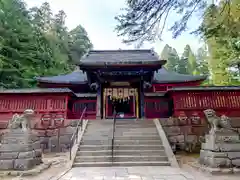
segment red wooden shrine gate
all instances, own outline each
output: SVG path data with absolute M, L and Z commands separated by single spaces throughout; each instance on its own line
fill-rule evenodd
M 112 118 L 113 116 L 113 107 L 112 103 L 113 99 L 121 99 L 128 98 L 129 100 L 128 105 L 130 109 L 129 108 L 129 113 L 125 113 L 124 117 L 125 116 L 127 118 L 136 118 L 138 115 L 138 106 L 137 108 L 138 96 L 137 89 L 133 88 L 125 88 L 115 87 L 113 88 L 108 88 L 104 89 L 103 98 L 104 96 L 104 117 L 108 118 Z

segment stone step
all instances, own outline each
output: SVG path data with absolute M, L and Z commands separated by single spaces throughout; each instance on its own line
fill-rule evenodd
M 141 120 L 131 119 L 129 120 L 116 120 L 116 123 L 119 124 L 131 124 L 129 123 L 134 124 L 151 124 L 154 122 L 151 120 Z
M 163 143 L 158 139 L 159 140 L 121 140 L 115 139 L 114 141 L 114 145 L 136 145 L 140 144 L 143 145 L 159 145 Z M 103 140 L 91 140 L 83 139 L 81 142 L 81 146 L 82 144 L 87 145 L 110 145 L 112 144 L 112 140 L 111 139 Z
M 152 136 L 150 135 L 154 136 L 159 134 L 158 133 L 157 131 L 155 132 L 140 132 L 142 131 L 136 132 L 118 132 L 118 131 L 114 133 L 115 135 L 130 136 Z
M 122 124 L 125 123 L 153 123 L 153 121 L 151 120 L 144 120 L 128 119 L 116 119 L 116 123 Z M 101 120 L 91 120 L 87 123 L 92 124 L 97 124 L 97 123 L 101 124 L 106 123 L 110 123 L 114 121 L 113 119 L 103 119 Z
M 119 145 L 121 146 L 115 145 L 114 148 L 114 150 L 162 150 L 164 149 L 163 145 Z M 111 150 L 111 145 L 79 145 L 81 146 L 77 149 L 80 151 L 81 150 L 86 150 L 91 151 L 96 150 L 94 151 L 105 150 Z
M 132 128 L 137 127 L 144 128 L 148 128 L 155 127 L 155 124 L 131 124 L 125 123 L 127 124 L 115 124 L 115 127 L 124 128 L 122 127 L 127 127 L 130 128 L 128 127 Z
M 149 136 L 158 136 L 156 137 L 160 136 L 158 134 L 158 132 L 150 132 L 146 133 L 142 132 L 136 132 L 132 133 L 127 132 L 119 133 L 121 132 L 116 132 L 115 131 L 114 136 L 132 137 L 135 136 L 136 138 L 136 136 L 140 137 Z M 104 136 L 112 137 L 113 135 L 112 131 L 111 133 L 85 133 L 84 136 L 87 137 L 87 136 L 92 137 L 103 137 L 101 136 L 106 137 Z
M 133 154 L 134 155 L 125 156 L 127 155 L 122 156 L 124 155 L 118 156 L 114 156 L 112 159 L 112 156 L 77 156 L 75 159 L 76 164 L 78 162 L 113 162 L 111 161 L 118 162 L 123 162 L 130 161 L 128 162 L 149 161 L 168 161 L 168 158 L 165 156 L 136 156 Z
M 114 148 L 114 155 L 134 155 L 132 154 L 137 155 L 154 155 L 165 156 L 166 154 L 164 150 L 115 150 Z M 84 150 L 81 149 L 81 150 L 77 152 L 77 156 L 92 156 L 105 155 L 107 156 L 112 154 L 112 151 L 110 150 L 101 150 L 97 151 L 93 150 L 92 151 Z
M 115 129 L 115 133 L 116 131 L 119 132 L 157 132 L 157 129 L 154 127 L 139 127 L 133 128 L 135 127 L 131 128 L 121 127 L 116 127 Z M 98 129 L 98 127 L 96 127 L 92 128 L 86 129 L 87 132 L 112 132 L 113 130 L 113 128 L 102 129 Z
M 132 132 L 145 131 L 143 132 L 147 131 L 146 132 L 156 131 L 158 130 L 154 127 L 147 127 L 133 128 L 126 128 L 128 129 L 121 127 L 116 127 L 115 130 L 127 132 L 130 132 L 128 131 Z
M 154 135 L 142 136 L 129 136 L 123 135 L 125 136 L 115 136 L 114 139 L 117 140 L 160 140 L 160 137 L 158 135 Z
M 162 140 L 158 137 L 160 136 L 128 136 L 124 135 L 126 136 L 114 136 L 115 141 L 120 140 L 122 141 L 127 140 L 140 140 L 138 141 L 143 140 L 157 140 L 161 141 Z M 92 140 L 99 141 L 112 141 L 112 135 L 108 136 L 85 136 L 81 139 L 84 141 Z
M 141 162 L 141 161 L 136 162 L 132 162 L 126 161 L 128 162 L 83 162 L 79 163 L 81 162 L 75 163 L 74 162 L 73 167 L 102 167 L 119 166 L 170 166 L 170 162 L 166 161 L 152 161 L 154 162 L 149 161 L 145 161 Z

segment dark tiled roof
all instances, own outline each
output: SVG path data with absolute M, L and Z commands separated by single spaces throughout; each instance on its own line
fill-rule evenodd
M 56 83 L 71 84 L 82 84 L 87 82 L 87 75 L 81 71 L 75 71 L 71 73 L 70 74 L 54 76 L 50 77 L 40 77 L 36 78 L 38 82 L 52 83 Z
M 138 50 L 95 50 L 89 51 L 89 53 L 81 59 L 80 64 L 89 65 L 99 65 L 118 64 L 165 64 L 166 61 L 161 61 L 156 53 L 152 50 L 146 50 L 140 49 Z
M 153 82 L 158 83 L 173 83 L 188 82 L 202 80 L 204 80 L 208 77 L 206 76 L 197 76 L 191 75 L 181 74 L 174 72 L 166 70 L 165 66 L 164 68 L 163 66 L 162 68 L 157 71 L 159 72 L 154 72 Z
M 11 94 L 26 93 L 73 93 L 70 89 L 66 88 L 30 88 L 28 89 L 2 89 L 0 90 L 0 94 Z
M 240 90 L 240 86 L 199 86 L 193 87 L 194 86 L 190 87 L 176 87 L 169 90 L 170 91 L 204 91 L 202 90 L 209 91 L 231 91 Z
M 95 93 L 76 93 L 74 94 L 78 97 L 97 97 L 97 94 Z

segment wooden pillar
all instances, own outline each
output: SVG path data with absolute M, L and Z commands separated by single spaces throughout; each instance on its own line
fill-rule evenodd
M 144 93 L 143 82 L 141 79 L 140 88 L 140 109 L 141 119 L 144 119 L 145 118 L 144 105 Z
M 96 119 L 101 119 L 101 104 L 102 92 L 101 94 L 102 90 L 101 92 L 102 87 L 101 89 L 101 84 L 99 84 L 99 86 L 97 90 L 97 106 Z

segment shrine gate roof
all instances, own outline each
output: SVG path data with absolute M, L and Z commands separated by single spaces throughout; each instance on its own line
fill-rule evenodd
M 20 94 L 28 93 L 26 94 L 33 93 L 74 93 L 68 88 L 30 88 L 26 89 L 2 89 L 0 90 L 0 94 L 15 94 L 22 93 Z
M 156 72 L 154 72 L 153 82 L 154 81 L 156 83 L 178 83 L 185 82 L 198 81 L 202 81 L 206 79 L 208 77 L 206 76 L 198 76 L 177 73 L 178 72 L 169 71 L 164 67 L 163 67 Z
M 160 60 L 157 54 L 152 50 L 149 50 L 139 49 L 137 50 L 95 50 L 89 51 L 89 53 L 81 59 L 79 65 L 95 66 L 108 65 L 130 65 L 155 64 L 159 64 L 163 65 L 167 62 L 164 60 Z
M 167 70 L 163 67 L 156 72 L 154 72 L 153 81 L 155 83 L 163 84 L 164 83 L 178 83 L 185 82 L 198 81 L 202 81 L 206 79 L 208 77 L 206 76 L 195 76 L 191 75 L 181 74 Z M 65 84 L 86 84 L 88 81 L 86 73 L 83 73 L 83 71 L 75 71 L 69 74 L 49 77 L 41 77 L 35 78 L 39 81 L 37 82 L 46 83 Z

